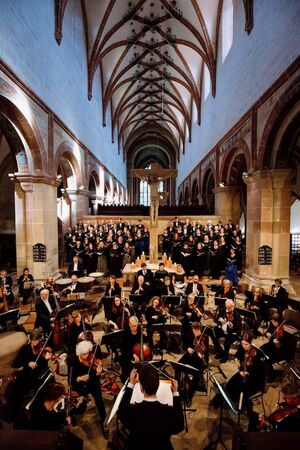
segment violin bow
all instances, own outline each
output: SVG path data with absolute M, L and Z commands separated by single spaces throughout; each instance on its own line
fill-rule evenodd
M 48 336 L 39 353 L 37 356 L 36 361 L 35 359 L 35 363 L 37 363 L 46 346 L 53 332 L 53 329 Z

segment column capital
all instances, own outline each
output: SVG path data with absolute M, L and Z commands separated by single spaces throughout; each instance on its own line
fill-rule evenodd
M 15 173 L 9 173 L 9 177 L 11 181 L 15 183 L 19 183 L 23 189 L 22 185 L 23 186 L 25 187 L 25 191 L 29 189 L 25 186 L 31 185 L 37 183 L 45 184 L 57 187 L 60 185 L 61 180 L 55 179 L 46 175 L 41 174 L 37 174 L 33 175 L 28 173 L 21 173 L 17 172 Z

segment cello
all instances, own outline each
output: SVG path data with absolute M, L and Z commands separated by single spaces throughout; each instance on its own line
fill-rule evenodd
M 146 343 L 144 343 L 144 337 L 142 321 L 140 321 L 141 334 L 140 337 L 140 342 L 135 344 L 133 347 L 133 354 L 137 356 L 139 360 L 139 362 L 150 361 L 152 358 L 152 352 L 150 346 Z

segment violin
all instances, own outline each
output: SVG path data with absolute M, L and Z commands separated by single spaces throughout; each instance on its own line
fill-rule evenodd
M 201 359 L 205 359 L 205 353 L 207 350 L 206 344 L 205 341 L 205 337 L 202 335 L 196 337 L 195 338 L 193 342 L 194 348 L 193 352 L 197 354 Z
M 102 362 L 99 358 L 95 358 L 94 355 L 95 354 L 91 351 L 87 359 L 81 359 L 80 357 L 80 360 L 84 365 L 88 367 L 92 367 L 95 371 L 96 370 L 100 368 L 102 369 Z

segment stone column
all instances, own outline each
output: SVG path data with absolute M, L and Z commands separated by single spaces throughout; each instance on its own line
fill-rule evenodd
M 38 179 L 30 176 L 15 176 L 13 180 L 15 184 L 15 200 L 16 240 L 17 274 L 20 275 L 25 267 L 28 267 L 36 280 L 44 280 L 49 274 L 55 274 L 58 270 L 58 236 L 57 213 L 57 184 L 55 181 L 42 177 Z M 46 262 L 33 262 L 33 245 L 38 243 L 46 245 Z
M 78 189 L 77 194 L 77 220 L 78 222 L 78 218 L 84 215 L 88 215 L 90 214 L 89 203 L 89 196 L 90 192 L 86 189 Z
M 244 178 L 247 185 L 247 203 L 246 268 L 244 279 L 252 285 L 261 286 L 270 288 L 273 283 L 275 278 L 281 278 L 286 286 L 289 284 L 289 259 L 290 237 L 290 218 L 291 174 L 290 170 L 282 169 L 258 171 Z M 266 245 L 272 248 L 272 265 L 262 265 L 258 264 L 258 252 L 260 247 Z
M 67 188 L 67 189 L 64 190 L 64 193 L 67 194 L 68 198 L 70 202 L 70 227 L 72 228 L 76 225 L 77 221 L 77 190 Z
M 224 223 L 228 223 L 228 221 L 232 221 L 233 223 L 238 224 L 240 217 L 240 193 L 238 187 L 230 186 L 226 187 L 226 186 L 223 187 L 219 186 L 215 188 L 214 187 L 213 192 L 215 196 L 215 215 L 221 216 Z

